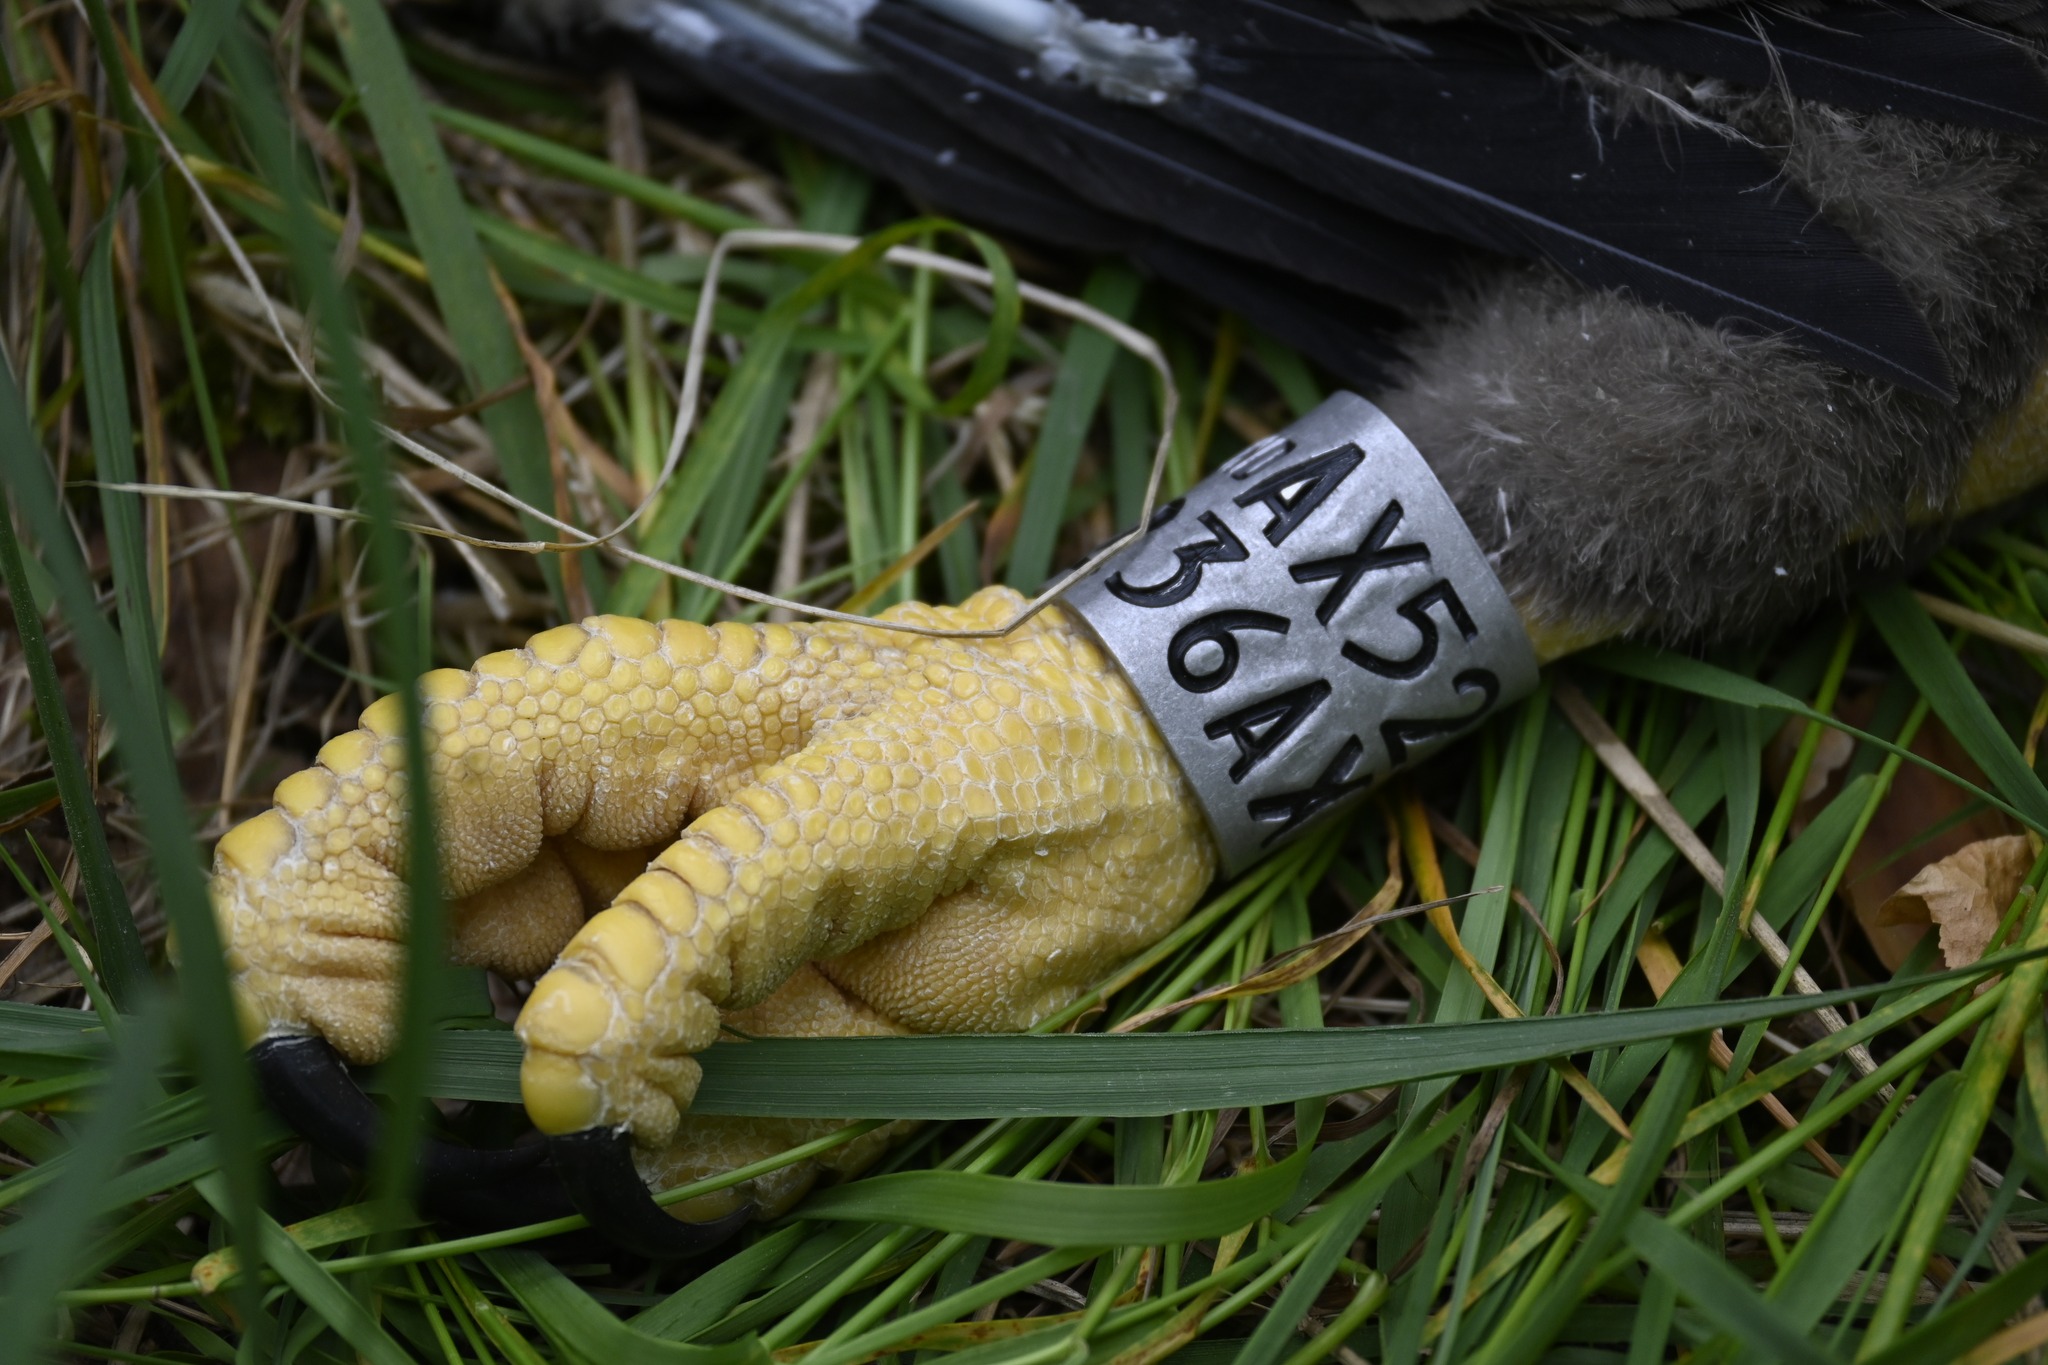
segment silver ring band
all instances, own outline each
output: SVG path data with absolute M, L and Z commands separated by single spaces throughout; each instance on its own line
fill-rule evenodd
M 1535 686 L 1538 666 L 1524 627 L 1484 554 L 1419 452 L 1376 406 L 1341 392 L 1280 432 L 1242 451 L 1183 497 L 1158 509 L 1147 535 L 1064 595 L 1128 676 L 1196 791 L 1231 873 L 1353 802 L 1394 771 L 1420 760 Z

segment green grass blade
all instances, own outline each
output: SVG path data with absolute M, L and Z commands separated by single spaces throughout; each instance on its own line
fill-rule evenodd
M 815 1194 L 804 1206 L 805 1217 L 904 1224 L 954 1233 L 999 1236 L 1051 1246 L 1153 1245 L 1219 1236 L 1256 1221 L 1277 1207 L 1298 1184 L 1306 1157 L 1298 1155 L 1268 1168 L 1226 1180 L 1186 1185 L 1128 1186 L 1079 1186 L 950 1171 L 906 1172 L 872 1178 Z
M 376 1317 L 309 1252 L 294 1242 L 272 1218 L 260 1215 L 267 1261 L 303 1302 L 356 1351 L 366 1365 L 413 1365 L 412 1357 L 384 1329 Z M 219 1207 L 225 1203 L 225 1192 L 217 1177 L 207 1176 L 197 1182 L 200 1192 Z
M 172 113 L 182 112 L 202 82 L 222 42 L 238 18 L 241 6 L 234 0 L 192 0 L 185 22 L 157 74 L 155 84 L 158 93 Z
M 1986 1130 L 1997 1110 L 2000 1090 L 2029 1018 L 2039 1019 L 2044 986 L 2048 986 L 2048 961 L 2032 960 L 2017 968 L 2001 985 L 2006 995 L 1988 1026 L 1979 1033 L 1962 1070 L 1960 1094 L 1946 1112 L 1946 1119 L 1916 1192 L 1912 1213 L 1903 1231 L 1890 1276 L 1869 1329 L 1866 1346 L 1875 1349 L 1888 1345 L 1901 1332 L 1912 1307 L 1913 1295 Z M 2032 906 L 2026 941 L 2032 947 L 2048 941 L 2048 924 L 2037 901 Z M 2045 853 L 2029 874 L 2028 885 L 2039 886 Z
M 1540 693 L 1521 707 L 1481 844 L 1479 866 L 1474 870 L 1475 887 L 1508 886 L 1513 880 L 1520 849 L 1529 788 L 1540 749 L 1544 721 L 1548 713 L 1547 693 Z M 1460 908 L 1460 934 L 1468 950 L 1483 968 L 1494 969 L 1506 924 L 1510 900 L 1505 890 L 1473 897 Z M 1476 1020 L 1489 1008 L 1475 980 L 1462 970 L 1450 977 L 1433 1017 L 1442 1020 Z M 1418 1093 L 1418 1103 L 1425 1103 L 1443 1089 L 1439 1086 L 1425 1086 Z
M 843 289 L 854 288 L 889 248 L 943 225 L 942 220 L 913 220 L 867 238 L 859 247 L 826 263 L 766 311 L 735 373 L 720 394 L 694 440 L 691 454 L 640 528 L 640 549 L 657 559 L 674 560 L 705 509 L 714 488 L 736 453 L 746 447 L 749 430 L 758 420 L 762 395 L 776 390 L 799 323 L 814 308 Z M 659 574 L 637 563 L 622 573 L 613 585 L 605 610 L 630 616 L 643 613 L 656 590 Z
M 675 217 L 717 233 L 761 227 L 759 219 L 623 170 L 609 162 L 492 119 L 443 104 L 428 105 L 428 113 L 436 121 L 545 169 L 632 201 L 659 214 Z
M 1031 480 L 1009 556 L 1006 581 L 1027 594 L 1036 592 L 1051 574 L 1058 536 L 1067 514 L 1068 498 L 1083 444 L 1120 350 L 1110 337 L 1082 324 L 1071 332 L 1032 457 Z M 1098 267 L 1082 294 L 1085 302 L 1121 320 L 1127 320 L 1136 306 L 1142 282 L 1128 266 L 1112 263 Z
M 113 273 L 111 222 L 102 228 L 83 275 L 81 300 L 80 357 L 96 473 L 103 482 L 133 483 L 138 477 L 134 456 L 135 434 L 128 398 L 128 370 L 123 352 Z M 156 648 L 157 627 L 149 589 L 148 554 L 138 495 L 102 487 L 100 498 L 122 645 L 136 694 L 163 706 Z
M 2027 762 L 1926 612 L 1904 586 L 1893 585 L 1864 594 L 1863 607 L 1900 664 L 1962 746 L 1984 771 L 1995 789 L 2038 826 L 2048 823 L 2048 789 Z
M 222 1162 L 219 1148 L 211 1136 L 190 1138 L 170 1147 L 165 1153 L 103 1181 L 94 1191 L 89 1213 L 94 1218 L 142 1200 L 153 1198 L 218 1170 Z M 0 1255 L 21 1251 L 34 1253 L 39 1245 L 25 1222 L 0 1232 Z M 287 1138 L 281 1123 L 267 1119 L 252 1135 L 259 1150 L 270 1150 Z M 73 1158 L 67 1155 L 62 1163 L 51 1163 L 52 1173 L 66 1171 Z M 142 1149 L 131 1141 L 131 1151 Z
M 386 11 L 376 0 L 328 0 L 328 12 L 389 175 L 442 316 L 462 356 L 475 395 L 495 392 L 526 373 L 510 326 L 492 286 L 471 219 Z M 534 508 L 553 509 L 554 485 L 544 425 L 531 392 L 521 391 L 487 408 L 481 415 L 512 493 Z M 528 538 L 554 539 L 541 523 L 521 514 Z M 550 559 L 542 565 L 559 596 L 559 569 Z
M 1704 1068 L 1704 1043 L 1670 1049 L 1649 1094 L 1632 1122 L 1634 1137 L 1619 1175 L 1602 1197 L 1610 1216 L 1596 1220 L 1559 1270 L 1550 1292 L 1501 1324 L 1487 1347 L 1473 1357 L 1489 1365 L 1534 1362 L 1553 1341 L 1574 1307 L 1604 1279 L 1604 1262 L 1622 1244 L 1634 1213 L 1639 1210 L 1679 1138 L 1684 1115 L 1693 1098 Z
M 707 1114 L 856 1118 L 971 1118 L 1089 1115 L 1120 1117 L 1264 1104 L 1444 1077 L 1743 1025 L 1922 987 L 1958 987 L 2027 959 L 2023 954 L 2003 954 L 1958 971 L 1807 996 L 1739 999 L 1582 1015 L 1359 1029 L 1213 1031 L 1169 1034 L 983 1035 L 816 1039 L 775 1038 L 716 1045 L 699 1055 L 705 1074 L 692 1111 Z M 516 1103 L 519 1044 L 506 1032 L 467 1031 L 440 1035 L 431 1094 Z
M 928 1328 L 959 1319 L 964 1314 L 1086 1260 L 1092 1250 L 1067 1248 L 1050 1252 L 978 1283 L 961 1289 L 917 1311 L 898 1317 L 865 1333 L 841 1342 L 828 1342 L 805 1359 L 813 1365 L 847 1365 Z
M 651 278 L 642 271 L 629 270 L 604 258 L 548 238 L 541 234 L 477 214 L 473 219 L 480 238 L 492 248 L 576 285 L 579 289 L 620 302 L 633 303 L 687 323 L 697 310 L 699 294 Z M 727 305 L 719 309 L 718 322 L 722 329 L 738 330 L 754 319 L 747 311 Z
M 1433 1153 L 1455 1139 L 1476 1108 L 1480 1094 L 1475 1090 L 1439 1117 L 1432 1126 L 1393 1143 L 1365 1175 L 1326 1202 L 1318 1214 L 1317 1245 L 1310 1251 L 1261 1323 L 1235 1358 L 1234 1365 L 1273 1365 L 1293 1342 L 1297 1326 L 1324 1288 L 1390 1186 Z
M 78 549 L 63 530 L 67 526 L 47 467 L 40 458 L 0 460 L 0 473 L 27 525 L 57 530 L 42 546 L 42 557 L 73 632 L 75 646 L 100 689 L 117 728 L 117 742 L 150 845 L 151 859 L 167 916 L 184 947 L 187 1012 L 209 1114 L 223 1149 L 235 1235 L 248 1255 L 258 1209 L 253 1088 L 242 1055 L 218 931 L 186 817 L 182 788 L 158 709 L 132 687 L 120 642 L 98 610 L 97 597 Z M 0 364 L 0 448 L 29 453 L 39 450 L 12 368 Z
M 481 1252 L 482 1261 L 515 1296 L 541 1329 L 564 1349 L 608 1365 L 767 1365 L 768 1357 L 758 1338 L 751 1335 L 721 1346 L 696 1346 L 658 1338 L 621 1321 L 600 1305 L 548 1261 L 533 1251 L 511 1248 Z
M 179 1181 L 215 1168 L 221 1159 L 208 1133 L 209 1116 L 201 1093 L 188 1091 L 151 1104 L 127 1131 L 125 1154 L 135 1155 L 166 1147 L 170 1150 L 107 1181 L 98 1196 L 108 1209 L 158 1192 Z M 8 1206 L 63 1175 L 72 1157 L 61 1149 L 41 1154 L 36 1168 L 0 1183 L 0 1209 Z M 251 1126 L 250 1140 L 259 1149 L 277 1139 L 283 1130 L 266 1115 Z M 17 1226 L 0 1233 L 0 1247 L 12 1247 L 21 1230 Z
M 96 472 L 103 481 L 132 482 L 137 478 L 126 361 L 123 354 L 113 272 L 111 219 L 102 229 L 82 276 L 80 357 Z M 156 651 L 157 625 L 150 597 L 149 555 L 138 495 L 101 489 L 100 500 L 121 642 L 135 695 L 154 728 L 164 729 L 166 712 Z M 104 954 L 109 988 L 123 1008 L 129 1008 L 147 973 L 136 926 L 119 922 L 129 911 L 125 899 L 91 911 L 96 937 L 110 936 Z
M 670 1341 L 685 1341 L 713 1325 L 744 1298 L 791 1253 L 809 1230 L 802 1224 L 797 1224 L 778 1230 L 699 1275 L 665 1299 L 632 1318 L 629 1325 L 647 1335 Z
M 754 407 L 757 417 L 739 433 L 719 477 L 704 498 L 705 509 L 692 557 L 692 566 L 710 574 L 725 575 L 741 567 L 734 562 L 748 530 L 747 511 L 757 504 L 777 451 L 783 418 L 798 385 L 798 366 L 787 356 L 768 373 L 761 400 Z M 708 621 L 722 594 L 693 583 L 677 594 L 676 614 L 687 619 Z
M 22 1222 L 8 1231 L 34 1252 L 6 1256 L 4 1274 L 0 1274 L 0 1360 L 25 1363 L 43 1358 L 57 1323 L 52 1307 L 57 1291 L 70 1284 L 78 1259 L 98 1221 L 97 1196 L 126 1154 L 132 1126 L 156 1088 L 155 1075 L 164 1039 L 163 1010 L 157 1006 L 138 1028 L 126 1031 L 96 1112 L 71 1152 L 64 1171 L 27 1210 Z
M 61 1058 L 95 1058 L 102 1055 L 108 1042 L 107 1030 L 94 1018 L 73 1011 L 10 1001 L 0 1001 L 0 1058 L 8 1058 L 10 1066 L 19 1065 L 19 1059 L 10 1058 L 9 1053 Z
M 1782 711 L 1829 726 L 1878 749 L 1934 773 L 2044 835 L 2048 835 L 2048 808 L 2037 818 L 2020 807 L 1950 773 L 1931 760 L 1902 746 L 1817 712 L 1789 694 L 1721 668 L 1680 655 L 1663 653 L 1632 644 L 1607 645 L 1581 656 L 1582 661 L 1613 672 L 1735 704 Z M 1946 643 L 1939 645 L 1943 653 L 1948 653 Z
M 50 177 L 25 116 L 2 119 L 16 168 L 42 243 L 42 269 L 55 286 L 66 317 L 75 320 L 80 312 L 77 276 L 71 261 L 69 239 Z M 5 52 L 0 50 L 0 100 L 11 100 L 20 92 Z
M 1877 1246 L 1898 1214 L 1896 1192 L 1909 1189 L 1947 1114 L 1947 1107 L 1961 1077 L 1949 1072 L 1926 1087 L 1892 1130 L 1886 1134 L 1851 1186 L 1812 1222 L 1768 1297 L 1783 1304 L 1801 1326 L 1810 1331 L 1848 1285 L 1863 1261 Z
M 1837 1365 L 1839 1358 L 1810 1340 L 1785 1311 L 1765 1301 L 1730 1264 L 1650 1214 L 1639 1210 L 1628 1224 L 1627 1237 L 1633 1249 L 1678 1287 L 1680 1298 L 1699 1308 L 1706 1317 L 1764 1350 L 1774 1360 L 1810 1365 Z
M 1723 1260 L 1660 1219 L 1640 1209 L 1627 1219 L 1626 1239 L 1645 1262 L 1676 1285 L 1680 1298 L 1693 1304 L 1718 1326 L 1764 1352 L 1767 1358 L 1802 1365 L 1842 1365 L 1838 1358 L 1808 1339 L 1807 1328 L 1785 1308 L 1767 1300 Z M 1605 1187 L 1571 1172 L 1553 1162 L 1525 1137 L 1523 1146 L 1603 1218 L 1613 1217 L 1611 1192 Z
M 1271 1029 L 1160 1034 L 940 1035 L 899 1038 L 767 1039 L 716 1045 L 699 1056 L 705 1073 L 693 1112 L 763 1116 L 940 1119 L 1088 1115 L 1123 1117 L 1266 1104 L 1455 1075 L 1696 1034 L 1909 991 L 1947 992 L 2041 956 L 2007 952 L 1960 970 L 1806 996 L 1749 998 L 1581 1015 L 1358 1029 Z M 470 1030 L 439 1034 L 429 1092 L 445 1098 L 517 1103 L 520 1046 L 509 1032 Z M 0 1003 L 0 1053 L 90 1057 L 96 1025 L 72 1012 Z M 374 1073 L 364 1083 L 373 1090 L 384 1087 Z
M 714 402 L 693 440 L 690 454 L 639 528 L 639 549 L 660 560 L 675 561 L 707 505 L 712 491 L 734 458 L 745 459 L 751 451 L 773 451 L 773 436 L 760 437 L 761 395 L 784 385 L 792 336 L 800 313 L 777 303 L 757 329 L 735 373 Z M 661 574 L 643 564 L 627 567 L 614 582 L 604 610 L 625 615 L 644 614 L 661 581 Z
M 235 34 L 226 43 L 245 134 L 270 187 L 282 203 L 285 236 L 296 281 L 321 325 L 323 347 L 360 508 L 368 515 L 367 558 L 374 603 L 381 611 L 377 634 L 382 653 L 408 693 L 424 665 L 421 632 L 412 595 L 415 582 L 398 529 L 388 456 L 372 420 L 374 405 L 360 359 L 350 299 L 336 277 L 314 214 L 315 199 L 302 174 L 273 74 L 262 65 L 246 36 Z M 406 941 L 396 1053 L 388 1064 L 393 1095 L 392 1120 L 381 1135 L 373 1177 L 381 1195 L 399 1205 L 409 1201 L 415 1174 L 413 1152 L 422 1123 L 420 1100 L 443 978 L 443 909 L 437 858 L 407 859 Z M 406 806 L 403 845 L 411 849 L 433 848 L 437 838 L 431 783 L 412 786 Z M 411 773 L 428 772 L 419 705 L 401 707 L 401 740 Z M 395 46 L 385 14 L 372 0 L 364 13 L 336 13 L 336 27 L 347 29 L 351 14 L 371 32 L 370 51 L 377 52 L 376 34 Z M 379 97 L 418 103 L 409 79 L 374 81 Z M 417 172 L 430 180 L 436 173 L 423 148 L 406 143 L 407 154 L 422 160 Z M 484 281 L 488 317 L 504 324 Z M 402 108 L 396 117 L 402 133 L 412 131 Z M 438 163 L 440 180 L 448 178 L 445 163 Z M 444 233 L 438 249 L 453 249 Z M 399 70 L 396 59 L 383 71 Z
M 11 790 L 0 801 L 1 819 L 12 819 L 41 803 L 40 789 L 49 786 L 59 795 L 66 827 L 78 860 L 87 918 L 101 950 L 98 961 L 101 976 L 117 1007 L 134 1001 L 148 980 L 147 964 L 127 894 L 116 870 L 79 745 L 72 730 L 64 690 L 49 647 L 13 523 L 12 498 L 0 482 L 0 583 L 9 593 L 20 649 L 27 669 L 53 773 L 52 779 Z M 13 440 L 18 432 L 0 430 L 0 440 Z
M 1858 1365 L 1923 1365 L 1927 1362 L 1954 1362 L 2028 1308 L 2030 1301 L 2048 1285 L 2048 1248 L 2043 1248 L 1931 1321 L 1923 1323 L 1882 1350 L 1861 1358 Z

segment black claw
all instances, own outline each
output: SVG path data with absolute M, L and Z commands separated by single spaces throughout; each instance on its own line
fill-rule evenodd
M 383 1114 L 361 1088 L 332 1044 L 315 1036 L 265 1038 L 249 1052 L 267 1103 L 296 1131 L 343 1163 L 365 1170 L 371 1165 L 386 1121 Z M 421 1139 L 417 1159 L 422 1197 L 431 1206 L 439 1198 L 504 1188 L 514 1183 L 530 1189 L 548 1154 L 538 1142 L 505 1149 L 470 1148 L 432 1139 Z
M 752 1204 L 713 1222 L 691 1223 L 676 1219 L 654 1203 L 633 1166 L 629 1139 L 622 1132 L 594 1130 L 504 1149 L 471 1148 L 433 1139 L 422 1139 L 416 1156 L 421 1204 L 430 1212 L 465 1226 L 490 1229 L 543 1221 L 581 1210 L 599 1235 L 621 1248 L 660 1260 L 706 1253 L 738 1232 L 753 1216 Z M 265 1100 L 280 1117 L 315 1146 L 346 1165 L 367 1170 L 373 1162 L 387 1120 L 331 1044 L 315 1036 L 266 1038 L 249 1051 Z
M 677 1219 L 654 1201 L 632 1162 L 630 1139 L 623 1129 L 591 1129 L 550 1139 L 554 1162 L 575 1203 L 598 1231 L 625 1249 L 656 1259 L 688 1258 L 708 1252 L 738 1232 L 754 1215 L 751 1203 L 722 1218 L 695 1224 Z

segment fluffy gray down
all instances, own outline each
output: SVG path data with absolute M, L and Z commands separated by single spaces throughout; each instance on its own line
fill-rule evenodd
M 2048 142 L 1863 114 L 1617 64 L 1588 73 L 1618 110 L 1682 107 L 1728 125 L 1767 148 L 1791 183 L 1899 277 L 1932 322 L 1962 396 L 1953 408 L 1812 359 L 1791 343 L 1712 328 L 1614 294 L 1583 291 L 1546 268 L 1513 268 L 1474 281 L 1406 339 L 1407 373 L 1379 402 L 1431 461 L 1524 612 L 1551 623 L 1627 629 L 1676 639 L 1736 634 L 1783 620 L 1844 587 L 1851 573 L 1896 565 L 1909 549 L 1908 511 L 1950 506 L 1977 430 L 2022 394 L 2048 343 Z

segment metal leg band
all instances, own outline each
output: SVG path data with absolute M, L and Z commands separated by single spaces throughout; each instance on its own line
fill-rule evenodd
M 1146 537 L 1068 592 L 1065 599 L 1122 667 L 1193 785 L 1232 872 L 1356 800 L 1395 770 L 1422 759 L 1535 685 L 1538 667 L 1525 629 L 1490 564 L 1419 452 L 1377 407 L 1341 392 L 1286 429 L 1238 454 L 1188 494 L 1158 510 Z

